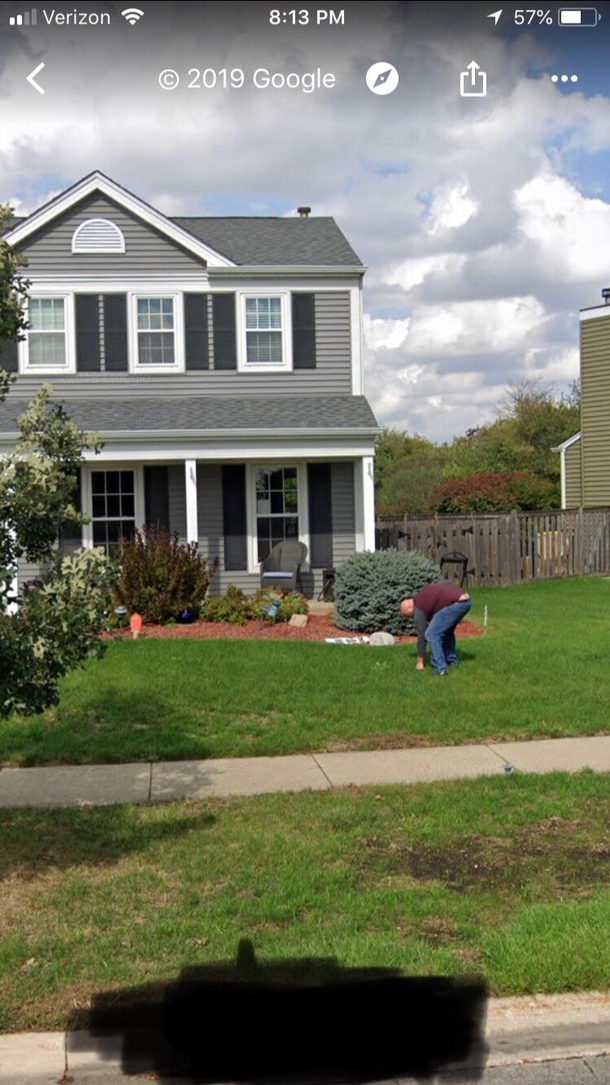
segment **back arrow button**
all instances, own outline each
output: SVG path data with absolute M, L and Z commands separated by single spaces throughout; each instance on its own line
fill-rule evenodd
M 45 91 L 36 81 L 35 77 L 40 73 L 45 66 L 44 62 L 41 62 L 26 78 L 30 84 L 36 91 L 42 95 L 44 95 Z

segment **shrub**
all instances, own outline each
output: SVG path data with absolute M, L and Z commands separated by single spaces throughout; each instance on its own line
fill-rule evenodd
M 304 596 L 296 592 L 284 593 L 279 590 L 266 589 L 262 588 L 251 598 L 251 613 L 253 618 L 261 620 L 276 599 L 281 599 L 275 622 L 288 622 L 294 614 L 308 614 L 309 610 L 308 603 Z
M 205 558 L 200 555 L 196 543 L 180 543 L 178 534 L 147 526 L 141 532 L 136 531 L 132 538 L 124 540 L 120 561 L 121 571 L 116 593 L 117 600 L 132 613 L 139 613 L 145 622 L 159 624 L 176 617 L 183 609 L 190 608 L 197 614 L 202 606 L 216 563 L 210 568 Z
M 208 599 L 201 611 L 201 619 L 210 622 L 227 622 L 237 625 L 245 625 L 251 615 L 251 601 L 243 591 L 234 585 L 230 585 L 222 596 Z
M 507 512 L 516 509 L 520 510 L 553 507 L 557 499 L 556 488 L 553 484 L 529 471 L 476 473 L 464 478 L 447 479 L 436 488 L 432 497 L 432 507 L 437 513 L 458 515 L 473 513 Z
M 413 596 L 428 583 L 443 580 L 438 566 L 417 551 L 399 551 L 394 548 L 383 551 L 356 553 L 337 570 L 335 582 L 336 624 L 346 630 L 361 632 L 387 631 L 395 635 L 413 634 L 415 629 L 412 619 L 404 618 L 400 611 L 400 603 L 402 599 Z

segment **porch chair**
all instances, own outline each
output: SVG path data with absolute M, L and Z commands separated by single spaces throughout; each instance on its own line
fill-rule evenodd
M 301 567 L 307 558 L 308 550 L 307 546 L 303 543 L 293 539 L 287 539 L 275 544 L 269 555 L 261 564 L 261 587 L 268 588 L 275 588 L 287 592 L 299 590 L 302 592 Z

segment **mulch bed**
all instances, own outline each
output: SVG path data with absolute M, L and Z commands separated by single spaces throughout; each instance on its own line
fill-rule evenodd
M 140 638 L 158 639 L 165 638 L 268 639 L 322 642 L 328 637 L 354 636 L 358 635 L 339 629 L 326 615 L 309 615 L 308 624 L 302 628 L 291 626 L 287 623 L 274 624 L 269 621 L 251 621 L 242 627 L 222 622 L 214 623 L 198 621 L 188 625 L 178 624 L 174 626 L 147 625 L 141 631 Z M 457 634 L 459 639 L 479 635 L 483 632 L 471 622 L 462 622 L 458 628 Z M 417 638 L 410 636 L 396 637 L 397 643 L 415 643 Z M 130 639 L 131 633 L 127 629 L 123 634 Z

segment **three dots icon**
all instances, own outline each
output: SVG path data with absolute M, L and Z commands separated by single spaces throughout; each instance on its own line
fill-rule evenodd
M 566 74 L 559 75 L 554 73 L 551 77 L 551 81 L 554 83 L 560 82 L 565 84 L 569 82 L 576 83 L 578 82 L 578 75 L 574 74 L 570 76 Z

